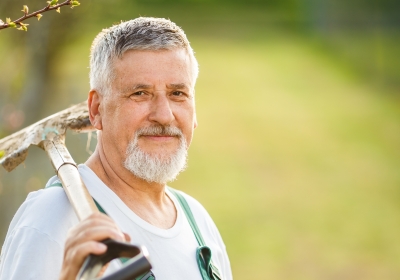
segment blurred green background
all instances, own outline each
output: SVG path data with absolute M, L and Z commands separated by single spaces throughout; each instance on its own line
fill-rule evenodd
M 5 136 L 52 113 L 84 100 L 88 91 L 88 58 L 91 41 L 100 30 L 122 20 L 143 16 L 170 18 L 185 30 L 200 63 L 200 74 L 196 90 L 197 111 L 199 123 L 190 151 L 189 168 L 171 185 L 196 197 L 208 210 L 218 226 L 226 244 L 235 279 L 400 279 L 400 26 L 400 1 L 290 0 L 213 1 L 209 0 L 173 1 L 81 0 L 81 6 L 73 10 L 63 7 L 60 14 L 53 12 L 44 14 L 40 22 L 31 18 L 28 32 L 7 29 L 0 32 L 0 137 Z M 0 169 L 0 239 L 2 243 L 9 224 L 16 210 L 29 192 L 42 188 L 53 172 L 44 152 L 32 147 L 27 161 L 10 174 Z M 20 17 L 23 3 L 33 11 L 44 6 L 45 1 L 1 0 L 0 5 L 0 19 Z M 66 142 L 77 162 L 84 162 L 95 145 L 95 139 L 87 146 L 87 135 L 74 135 L 70 133 Z

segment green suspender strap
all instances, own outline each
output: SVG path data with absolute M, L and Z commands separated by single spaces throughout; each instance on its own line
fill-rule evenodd
M 203 280 L 222 280 L 219 271 L 216 266 L 212 262 L 212 258 L 211 249 L 207 247 L 195 220 L 191 210 L 185 198 L 176 190 L 169 187 L 170 192 L 176 197 L 184 212 L 195 236 L 199 246 L 196 251 L 196 257 L 201 276 L 202 276 Z M 149 272 L 135 279 L 136 280 L 155 280 L 155 277 L 151 270 Z M 61 181 L 57 180 L 44 188 L 57 187 L 62 187 Z M 107 215 L 105 211 L 97 201 L 93 199 L 99 211 Z M 129 259 L 124 258 L 120 258 L 121 262 L 124 263 Z
M 51 184 L 46 186 L 45 189 L 52 187 L 62 187 L 61 181 L 57 180 L 55 182 Z M 107 213 L 105 211 L 97 201 L 93 198 L 93 200 L 96 206 L 100 212 L 107 215 Z
M 196 255 L 197 261 L 201 276 L 202 276 L 203 280 L 223 280 L 216 266 L 212 263 L 212 259 L 211 248 L 207 247 L 195 220 L 191 210 L 186 200 L 180 192 L 169 187 L 170 192 L 176 197 L 186 215 L 188 221 L 196 238 L 199 245 L 196 251 Z
M 155 277 L 151 270 L 146 273 L 136 278 L 135 280 L 155 280 Z M 45 187 L 46 189 L 52 187 L 62 187 L 61 181 L 57 180 L 52 183 L 53 184 L 48 185 Z M 107 215 L 107 214 L 105 211 L 97 201 L 93 198 L 93 200 L 96 206 L 100 212 Z M 127 262 L 130 259 L 128 258 L 120 258 L 120 261 L 123 263 Z

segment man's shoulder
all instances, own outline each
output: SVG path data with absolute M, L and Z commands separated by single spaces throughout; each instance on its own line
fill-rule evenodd
M 26 199 L 19 208 L 12 221 L 2 248 L 0 264 L 0 279 L 55 279 L 58 275 L 62 260 L 62 252 L 68 228 L 72 226 L 74 218 L 71 214 L 73 211 L 62 188 L 51 188 L 49 189 L 43 189 L 29 193 Z
M 172 194 L 174 192 L 173 191 L 177 192 L 183 196 L 183 197 L 186 201 L 196 221 L 196 222 L 199 226 L 201 228 L 207 227 L 208 229 L 212 228 L 212 232 L 213 231 L 217 228 L 216 227 L 210 215 L 204 206 L 196 199 L 190 195 L 184 192 L 179 190 L 172 190 Z
M 197 199 L 181 190 L 174 189 L 169 187 L 168 190 L 176 197 L 175 193 L 177 193 L 181 195 L 186 201 L 190 207 L 190 208 L 192 211 L 196 211 L 197 210 L 208 214 L 207 210 L 205 208 Z
M 62 187 L 53 187 L 49 188 L 43 189 L 29 193 L 26 199 L 22 204 L 15 215 L 10 225 L 9 231 L 14 231 L 23 228 L 31 228 L 48 235 L 57 235 L 58 232 L 73 225 L 78 221 L 74 212 Z
M 198 200 L 187 194 L 181 191 L 177 191 L 182 195 L 186 201 L 192 213 L 196 223 L 203 238 L 207 246 L 210 247 L 213 255 L 213 261 L 217 263 L 219 268 L 222 270 L 227 279 L 232 279 L 227 275 L 231 275 L 230 268 L 225 246 L 217 227 L 208 212 Z

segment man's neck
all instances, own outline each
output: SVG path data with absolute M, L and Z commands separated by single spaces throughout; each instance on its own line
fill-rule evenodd
M 165 193 L 166 184 L 150 183 L 135 176 L 119 163 L 112 163 L 108 161 L 106 156 L 98 146 L 93 154 L 87 160 L 86 164 L 133 212 L 147 222 L 155 226 L 165 229 L 171 228 L 175 223 L 177 215 L 175 207 L 173 202 Z

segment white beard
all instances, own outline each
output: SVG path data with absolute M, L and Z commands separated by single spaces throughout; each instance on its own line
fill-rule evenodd
M 186 168 L 187 164 L 187 144 L 184 136 L 179 128 L 167 126 L 153 126 L 142 128 L 135 132 L 135 137 L 129 144 L 126 152 L 127 156 L 124 162 L 124 167 L 136 176 L 148 182 L 153 182 L 161 184 L 165 184 L 168 182 L 175 180 L 178 174 Z M 138 145 L 138 140 L 141 135 L 165 135 L 178 137 L 180 142 L 179 146 L 175 152 L 171 154 L 165 154 L 161 153 L 154 155 L 144 152 Z

